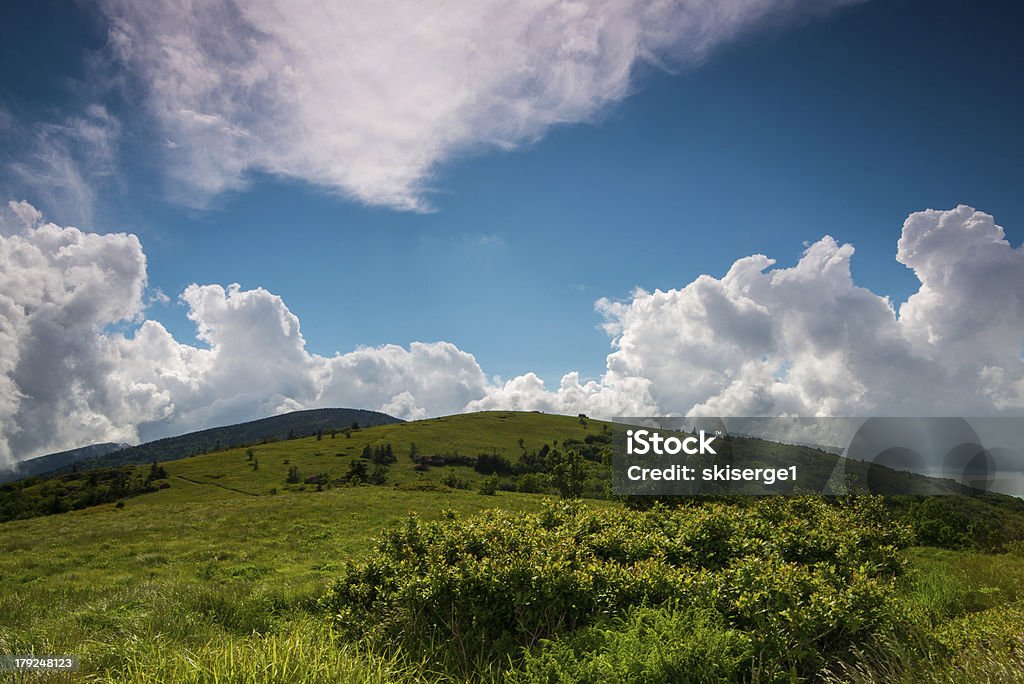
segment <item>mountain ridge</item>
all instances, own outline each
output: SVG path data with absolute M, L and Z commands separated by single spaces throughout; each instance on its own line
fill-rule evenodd
M 380 412 L 354 408 L 318 408 L 302 410 L 228 425 L 217 426 L 134 445 L 107 443 L 118 448 L 95 452 L 86 451 L 102 445 L 92 445 L 54 454 L 49 454 L 20 462 L 14 470 L 0 474 L 0 483 L 12 481 L 35 475 L 45 476 L 69 471 L 73 468 L 86 469 L 148 463 L 155 461 L 174 460 L 206 452 L 297 437 L 307 437 L 321 431 L 342 430 L 357 424 L 361 427 L 371 427 L 405 422 L 403 420 Z M 74 458 L 55 458 L 84 451 L 85 453 Z M 39 462 L 38 465 L 26 470 L 24 464 Z

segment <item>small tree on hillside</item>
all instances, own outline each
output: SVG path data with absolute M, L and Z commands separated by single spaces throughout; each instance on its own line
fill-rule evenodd
M 354 460 L 349 465 L 349 470 L 342 479 L 347 482 L 353 484 L 360 484 L 368 480 L 368 469 L 366 461 Z
M 374 450 L 372 456 L 373 462 L 379 464 L 387 464 L 394 463 L 396 459 L 394 455 L 392 445 L 388 443 L 385 445 L 378 445 Z
M 583 457 L 576 450 L 569 450 L 564 453 L 552 452 L 552 461 L 554 461 L 551 471 L 552 482 L 562 498 L 570 499 L 581 498 L 586 477 L 586 470 Z
M 368 483 L 376 485 L 382 485 L 386 483 L 388 471 L 388 467 L 385 465 L 376 465 L 372 472 L 368 475 Z
M 148 476 L 148 480 L 154 480 L 163 479 L 167 478 L 167 473 L 165 469 L 156 462 L 154 461 L 151 466 L 151 468 Z

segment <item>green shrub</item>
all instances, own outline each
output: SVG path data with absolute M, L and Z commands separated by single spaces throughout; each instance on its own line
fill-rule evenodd
M 1000 501 L 1000 506 L 993 505 L 983 497 L 947 496 L 928 497 L 894 497 L 893 504 L 904 509 L 903 516 L 913 528 L 918 544 L 956 550 L 969 549 L 991 552 L 1003 551 L 1007 544 L 1024 537 L 1024 533 L 1017 518 L 1009 513 L 1010 504 Z M 1018 512 L 1024 505 L 1019 500 L 1011 503 Z
M 954 652 L 982 646 L 999 651 L 1015 651 L 1020 655 L 1024 655 L 1024 603 L 1017 602 L 982 611 L 971 613 L 947 623 L 937 630 L 941 642 Z
M 746 633 L 761 668 L 812 676 L 829 660 L 848 656 L 853 646 L 869 643 L 876 633 L 898 633 L 911 621 L 895 591 L 894 577 L 904 569 L 899 550 L 911 540 L 908 530 L 891 522 L 878 500 L 869 499 L 831 505 L 816 499 L 769 499 L 742 508 L 720 504 L 670 510 L 658 505 L 647 511 L 592 509 L 572 501 L 549 505 L 540 515 L 492 511 L 464 520 L 451 514 L 439 522 L 423 523 L 413 515 L 403 528 L 386 533 L 369 561 L 348 565 L 322 602 L 341 628 L 422 654 L 437 652 L 442 666 L 463 674 L 480 668 L 481 662 L 506 662 L 542 641 L 622 615 L 635 606 L 684 605 L 717 613 L 723 626 Z
M 441 484 L 454 489 L 469 489 L 469 482 L 463 479 L 458 477 L 453 468 L 449 467 L 446 473 L 441 479 Z
M 490 496 L 495 495 L 498 488 L 499 482 L 497 476 L 492 475 L 480 480 L 478 491 L 482 494 Z
M 524 493 L 542 493 L 548 490 L 548 480 L 546 475 L 539 473 L 527 473 L 518 477 L 517 482 L 517 490 Z

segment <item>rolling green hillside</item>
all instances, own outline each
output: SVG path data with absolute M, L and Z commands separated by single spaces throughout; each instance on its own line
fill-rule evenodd
M 900 655 L 892 646 L 869 662 L 843 661 L 885 682 L 894 667 L 934 668 L 937 677 L 988 662 L 984 673 L 947 681 L 1010 681 L 1024 670 L 1024 655 L 1013 652 L 1011 635 L 1024 628 L 1024 566 L 1018 555 L 1020 514 L 1003 499 L 948 497 L 888 499 L 889 513 L 803 501 L 694 501 L 676 510 L 627 511 L 615 500 L 592 501 L 577 510 L 548 507 L 557 494 L 547 473 L 525 468 L 543 452 L 584 451 L 582 474 L 594 492 L 607 484 L 607 467 L 600 463 L 610 426 L 600 421 L 533 413 L 489 412 L 365 428 L 229 449 L 150 464 L 97 471 L 119 474 L 108 482 L 95 473 L 96 493 L 116 479 L 132 494 L 78 510 L 0 523 L 0 653 L 70 653 L 83 658 L 83 672 L 68 681 L 358 682 L 495 680 L 531 646 L 515 681 L 550 681 L 551 668 L 563 668 L 573 682 L 588 672 L 630 672 L 652 640 L 693 639 L 672 657 L 693 658 L 724 638 L 727 671 L 766 677 L 779 663 L 751 665 L 750 644 L 758 644 L 757 604 L 783 591 L 795 617 L 842 589 L 847 574 L 854 592 L 813 619 L 821 621 L 884 619 L 885 639 L 913 630 L 927 647 Z M 419 632 L 369 603 L 359 609 L 360 637 L 340 615 L 353 604 L 348 592 L 378 591 L 386 573 L 396 573 L 386 586 L 464 604 L 471 613 L 480 597 L 409 573 L 421 567 L 434 579 L 468 576 L 467 562 L 474 568 L 473 586 L 502 588 L 485 600 L 530 602 L 531 592 L 560 587 L 577 592 L 564 610 L 579 611 L 592 597 L 618 612 L 575 615 L 579 638 L 540 649 L 536 642 L 503 642 L 497 651 L 454 652 L 447 625 Z M 16 484 L 20 496 L 71 501 L 91 475 L 79 473 Z M 709 613 L 697 617 L 656 607 L 672 583 L 700 588 Z M 813 653 L 843 653 L 872 636 L 865 634 L 808 642 L 799 667 L 827 676 Z M 992 545 L 1001 555 L 966 549 L 990 520 L 1005 521 Z M 816 630 L 793 623 L 777 638 L 818 639 Z M 721 604 L 717 586 L 763 587 L 728 601 Z M 900 549 L 909 539 L 946 549 Z M 386 626 L 405 641 L 382 641 L 377 631 Z M 526 480 L 546 490 L 541 494 L 518 491 Z M 651 606 L 645 614 L 626 609 L 641 599 Z M 527 581 L 533 587 L 510 594 L 513 581 Z M 676 551 L 649 542 L 666 535 Z M 1005 665 L 1009 678 L 983 678 Z M 721 620 L 748 631 L 723 633 Z M 764 554 L 783 554 L 766 566 L 758 560 Z M 530 557 L 529 572 L 509 566 Z M 483 510 L 505 511 L 489 518 L 474 517 Z M 367 484 L 379 468 L 381 484 Z M 555 618 L 551 636 L 563 636 Z M 541 607 L 557 604 L 554 594 Z
M 251 447 L 256 470 L 248 458 L 249 448 L 238 448 L 202 455 L 163 464 L 173 476 L 252 494 L 264 495 L 276 490 L 308 488 L 304 480 L 324 473 L 329 481 L 345 477 L 353 463 L 365 462 L 372 473 L 374 463 L 360 457 L 364 450 L 391 445 L 395 461 L 387 467 L 386 482 L 392 484 L 440 483 L 449 472 L 473 484 L 484 477 L 470 466 L 434 466 L 419 470 L 410 455 L 414 445 L 419 458 L 442 462 L 446 456 L 454 461 L 461 457 L 474 458 L 482 454 L 497 455 L 515 463 L 523 451 L 535 451 L 574 439 L 581 442 L 589 435 L 602 434 L 607 423 L 589 420 L 584 425 L 576 418 L 543 414 L 504 412 L 486 412 L 374 427 L 345 433 L 277 442 Z M 300 483 L 286 483 L 291 466 L 298 469 Z
M 181 458 L 180 439 L 163 440 L 138 447 L 151 457 L 151 463 L 83 470 L 0 485 L 0 521 L 52 514 L 127 499 L 185 483 L 202 484 L 211 490 L 251 496 L 271 496 L 290 492 L 318 491 L 359 483 L 417 488 L 476 489 L 493 474 L 493 488 L 526 493 L 559 494 L 553 461 L 569 452 L 582 453 L 578 471 L 569 477 L 579 482 L 578 496 L 611 499 L 608 459 L 612 424 L 592 419 L 527 412 L 482 412 L 356 429 L 314 431 L 316 435 L 219 450 Z M 1024 501 L 1005 495 L 975 491 L 954 482 L 883 469 L 894 491 L 912 489 L 940 493 L 971 494 L 953 497 L 896 496 L 887 498 L 890 507 L 918 527 L 929 541 L 948 547 L 998 548 L 1007 541 L 1024 537 Z M 828 481 L 837 457 L 809 447 L 737 438 L 724 446 L 743 443 L 746 450 L 763 456 L 766 466 L 798 465 L 807 482 Z M 867 464 L 848 461 L 847 472 L 859 473 Z M 246 423 L 230 434 L 241 434 L 257 423 Z M 291 425 L 303 417 L 298 413 L 276 418 L 288 418 Z

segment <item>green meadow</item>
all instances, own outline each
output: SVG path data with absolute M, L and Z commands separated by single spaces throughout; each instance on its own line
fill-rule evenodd
M 10 675 L 14 681 L 215 682 L 569 681 L 759 682 L 854 681 L 1014 682 L 1024 680 L 1024 557 L 1019 539 L 1001 539 L 989 548 L 925 546 L 911 512 L 926 510 L 920 503 L 830 502 L 814 499 L 700 502 L 639 510 L 610 499 L 565 502 L 545 472 L 534 473 L 532 493 L 520 491 L 523 474 L 481 472 L 472 462 L 483 454 L 515 464 L 531 453 L 601 444 L 604 422 L 541 414 L 501 412 L 464 415 L 259 444 L 166 461 L 153 490 L 98 505 L 0 524 L 0 654 L 74 654 L 82 660 L 78 674 Z M 606 481 L 606 467 L 586 458 L 581 473 L 597 492 Z M 48 480 L 30 485 L 54 496 L 60 485 Z M 130 466 L 133 478 L 145 478 L 152 466 Z M 374 457 L 390 444 L 394 462 Z M 379 485 L 364 482 L 379 467 Z

